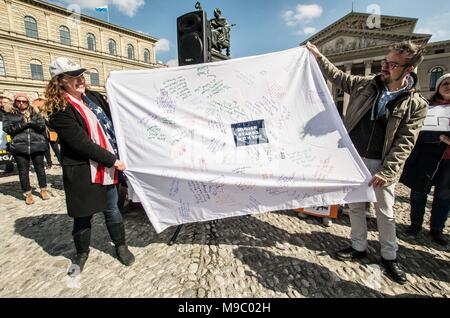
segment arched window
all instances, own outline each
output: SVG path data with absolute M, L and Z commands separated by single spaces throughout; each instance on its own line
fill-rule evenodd
M 43 69 L 42 63 L 40 61 L 36 60 L 32 60 L 30 63 L 30 66 L 31 76 L 33 80 L 44 80 Z
M 90 81 L 92 86 L 100 86 L 99 75 L 98 71 L 94 69 L 92 70 L 90 70 Z
M 92 51 L 96 51 L 96 41 L 95 37 L 92 33 L 88 33 L 87 36 L 87 46 L 88 50 Z
M 144 49 L 144 62 L 146 63 L 150 63 L 150 51 L 148 49 Z
M 108 43 L 109 53 L 109 54 L 113 55 L 117 55 L 117 48 L 116 43 L 113 39 L 109 39 Z
M 432 69 L 430 79 L 430 91 L 435 91 L 436 89 L 436 83 L 439 78 L 444 74 L 444 69 L 441 67 L 436 67 Z
M 70 30 L 65 26 L 60 26 L 59 29 L 60 38 L 61 44 L 67 45 L 71 45 L 70 32 Z
M 38 38 L 38 33 L 37 24 L 36 20 L 32 17 L 31 16 L 27 16 L 24 18 L 25 32 L 25 33 L 27 37 Z
M 129 44 L 127 47 L 128 59 L 133 59 L 135 58 L 134 49 L 133 45 Z
M 6 76 L 6 73 L 4 63 L 3 57 L 0 54 L 0 76 Z

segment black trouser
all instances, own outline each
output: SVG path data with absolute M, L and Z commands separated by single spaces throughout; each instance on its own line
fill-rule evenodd
M 55 154 L 59 163 L 61 162 L 60 153 L 58 142 L 56 142 L 48 141 L 48 145 L 47 149 L 45 153 L 45 157 L 47 164 L 52 164 L 52 162 L 50 148 L 51 147 Z
M 24 193 L 31 191 L 30 180 L 29 176 L 30 168 L 30 162 L 32 160 L 35 171 L 37 175 L 39 185 L 41 189 L 47 187 L 46 176 L 44 165 L 44 152 L 39 152 L 37 153 L 32 153 L 31 155 L 25 154 L 14 154 L 14 158 L 17 164 L 19 173 L 19 177 L 22 189 Z
M 441 232 L 444 230 L 447 219 L 450 212 L 450 160 L 442 160 L 433 180 L 435 187 L 431 213 L 430 228 L 434 231 Z M 421 191 L 411 190 L 410 200 L 411 202 L 411 223 L 417 226 L 422 226 L 427 202 L 427 197 L 431 189 Z

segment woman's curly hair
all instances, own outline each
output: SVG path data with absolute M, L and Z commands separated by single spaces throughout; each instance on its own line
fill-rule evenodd
M 45 94 L 46 101 L 44 109 L 46 114 L 49 118 L 52 114 L 65 109 L 66 106 L 65 91 L 62 86 L 62 82 L 63 74 L 61 74 L 52 78 L 46 87 Z

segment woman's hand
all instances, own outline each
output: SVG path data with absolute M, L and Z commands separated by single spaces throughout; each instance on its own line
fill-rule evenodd
M 27 111 L 26 110 L 23 114 L 23 115 L 25 122 L 25 123 L 29 123 L 30 121 L 30 113 Z
M 114 165 L 115 168 L 120 171 L 124 171 L 126 170 L 126 166 L 125 163 L 119 160 L 116 160 L 115 164 Z
M 443 143 L 448 144 L 446 145 L 450 145 L 450 138 L 445 135 L 441 135 L 440 137 L 440 141 Z

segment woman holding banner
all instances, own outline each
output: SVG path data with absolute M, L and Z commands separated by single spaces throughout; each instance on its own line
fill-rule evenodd
M 25 94 L 21 93 L 17 93 L 14 98 L 13 109 L 8 113 L 4 114 L 3 129 L 12 139 L 9 143 L 9 149 L 15 160 L 18 168 L 21 187 L 25 197 L 25 203 L 28 205 L 34 204 L 34 200 L 30 183 L 30 162 L 32 162 L 37 176 L 40 189 L 40 195 L 43 200 L 49 200 L 50 198 L 47 189 L 47 183 L 44 165 L 44 153 L 46 149 L 46 141 L 44 136 L 45 126 L 44 120 L 30 105 L 29 97 Z
M 117 206 L 118 196 L 116 186 L 118 182 L 118 172 L 126 169 L 125 164 L 118 159 L 116 141 L 108 104 L 100 94 L 86 90 L 86 82 L 83 74 L 86 70 L 66 58 L 60 57 L 53 61 L 50 67 L 51 80 L 46 89 L 46 110 L 49 117 L 49 123 L 58 134 L 61 148 L 61 160 L 67 208 L 69 216 L 74 218 L 73 237 L 77 254 L 70 269 L 68 274 L 72 276 L 82 271 L 89 255 L 91 234 L 91 220 L 94 213 L 103 212 L 107 228 L 111 238 L 115 245 L 117 256 L 122 264 L 129 266 L 134 263 L 134 256 L 129 250 L 125 242 L 125 231 L 122 216 Z
M 424 217 L 428 194 L 429 194 L 433 185 L 435 186 L 431 215 L 430 234 L 433 240 L 439 245 L 446 246 L 447 242 L 444 237 L 443 232 L 450 208 L 450 132 L 422 131 L 415 147 L 410 157 L 407 161 L 400 182 L 408 186 L 411 190 L 410 200 L 411 204 L 411 224 L 407 232 L 411 235 L 416 236 L 421 230 Z M 450 74 L 446 74 L 437 80 L 437 91 L 430 101 L 430 106 L 443 106 L 450 107 Z

